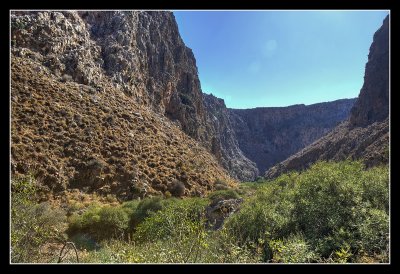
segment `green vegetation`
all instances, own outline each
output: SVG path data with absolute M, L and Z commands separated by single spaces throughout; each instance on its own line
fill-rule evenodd
M 229 189 L 229 187 L 226 182 L 219 179 L 218 178 L 215 182 L 214 186 L 215 190 L 225 190 Z
M 236 190 L 230 189 L 228 190 L 218 190 L 211 193 L 208 197 L 211 201 L 223 200 L 230 199 L 239 199 L 240 197 Z
M 311 250 L 309 245 L 306 240 L 302 234 L 291 234 L 289 237 L 282 240 L 273 240 L 269 241 L 270 252 L 272 252 L 273 257 L 271 258 L 271 262 L 280 263 L 306 263 L 315 262 L 318 258 L 316 254 Z
M 283 175 L 273 181 L 268 182 L 258 189 L 256 195 L 242 206 L 241 210 L 226 222 L 226 226 L 231 232 L 231 237 L 237 237 L 243 243 L 260 240 L 269 245 L 276 246 L 276 240 L 281 240 L 282 250 L 286 247 L 285 243 L 291 243 L 296 234 L 303 233 L 306 246 L 319 257 L 313 261 L 332 259 L 339 257 L 335 262 L 355 262 L 360 256 L 371 256 L 382 262 L 388 262 L 389 226 L 388 171 L 387 167 L 378 167 L 366 170 L 360 162 L 347 162 L 333 163 L 319 162 L 301 174 L 293 173 Z M 271 256 L 275 260 L 275 254 L 283 254 L 279 250 Z
M 254 263 L 261 262 L 284 263 L 311 263 L 315 262 L 342 263 L 365 262 L 388 262 L 389 228 L 389 180 L 388 167 L 384 166 L 367 169 L 359 162 L 346 161 L 337 163 L 331 162 L 320 162 L 301 173 L 292 172 L 281 176 L 275 180 L 241 184 L 238 190 L 228 189 L 217 190 L 205 198 L 166 198 L 156 197 L 126 202 L 114 207 L 110 206 L 93 205 L 80 215 L 76 213 L 69 217 L 67 233 L 70 241 L 74 241 L 80 250 L 81 261 L 95 263 L 142 263 L 146 262 L 163 263 Z M 32 204 L 31 181 L 17 181 L 13 183 L 12 240 L 14 254 L 21 253 L 22 235 L 29 230 L 16 224 L 21 223 L 21 214 L 33 214 L 24 203 Z M 240 209 L 226 219 L 221 229 L 213 230 L 209 227 L 206 212 L 206 207 L 218 200 L 243 198 Z M 31 235 L 41 240 L 35 247 L 55 236 L 48 237 L 38 232 Z M 14 261 L 32 261 L 32 257 L 19 255 Z M 55 221 L 39 228 L 51 232 Z M 41 212 L 35 220 L 41 220 Z M 24 186 L 18 189 L 18 185 L 23 182 Z
M 27 176 L 12 180 L 11 187 L 11 260 L 13 263 L 26 262 L 34 262 L 40 260 L 40 247 L 50 241 L 60 242 L 64 240 L 64 235 L 62 232 L 65 228 L 65 212 L 59 209 L 54 209 L 47 203 L 38 203 L 36 195 L 37 189 L 35 182 L 31 176 Z
M 15 30 L 21 30 L 26 28 L 27 26 L 27 24 L 25 22 L 21 21 L 13 21 L 11 24 L 12 29 Z

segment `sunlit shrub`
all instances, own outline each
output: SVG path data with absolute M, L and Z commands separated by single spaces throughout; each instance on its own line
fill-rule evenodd
M 39 247 L 48 242 L 59 242 L 64 240 L 64 222 L 67 214 L 61 209 L 55 209 L 47 202 L 37 204 L 36 194 L 37 186 L 33 177 L 28 176 L 13 179 L 11 183 L 11 262 L 36 262 L 39 258 Z

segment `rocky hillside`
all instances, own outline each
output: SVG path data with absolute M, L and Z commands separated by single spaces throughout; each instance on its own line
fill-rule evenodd
M 200 195 L 213 188 L 217 180 L 225 181 L 229 186 L 235 183 L 211 154 L 212 132 L 206 134 L 206 117 L 193 54 L 182 42 L 172 12 L 116 12 L 14 12 L 11 16 L 12 47 L 11 86 L 11 148 L 12 174 L 34 173 L 48 191 L 61 191 L 68 188 L 76 188 L 103 193 L 114 193 L 124 198 L 165 193 L 168 189 L 172 194 L 177 180 L 184 184 L 184 195 Z
M 119 90 L 142 106 L 146 106 L 175 122 L 184 132 L 198 141 L 209 151 L 219 151 L 223 157 L 217 156 L 232 175 L 239 179 L 251 179 L 255 166 L 236 149 L 226 151 L 224 146 L 218 147 L 215 137 L 219 132 L 209 131 L 219 128 L 217 125 L 209 126 L 210 116 L 203 104 L 203 97 L 197 72 L 196 61 L 191 50 L 184 45 L 172 12 L 140 11 L 116 11 L 102 12 L 98 11 L 46 12 L 26 12 L 19 11 L 11 13 L 12 54 L 39 63 L 49 69 L 55 79 L 73 82 L 91 87 L 105 93 L 104 86 L 110 85 Z M 231 159 L 239 164 L 241 171 L 234 171 L 228 167 L 237 165 L 225 164 L 221 159 Z
M 348 117 L 350 110 L 354 103 L 355 99 L 344 99 L 331 102 L 308 105 L 295 105 L 287 107 L 271 107 L 248 109 L 229 109 L 229 114 L 238 143 L 245 156 L 256 163 L 259 170 L 262 174 L 269 168 L 302 149 L 327 133 L 337 125 Z
M 176 179 L 185 184 L 185 195 L 200 195 L 213 188 L 215 180 L 222 180 L 230 185 L 234 183 L 210 153 L 166 118 L 136 103 L 133 99 L 111 85 L 103 86 L 104 91 L 98 91 L 89 86 L 72 82 L 61 82 L 45 67 L 28 59 L 14 57 L 12 61 L 12 170 L 13 174 L 33 172 L 49 190 L 61 191 L 67 188 L 77 188 L 91 191 L 95 190 L 103 194 L 114 193 L 125 198 L 163 193 L 168 190 L 172 193 Z
M 317 160 L 342 160 L 347 158 L 356 159 L 363 159 L 367 166 L 373 166 L 382 163 L 388 163 L 389 159 L 389 18 L 386 17 L 381 27 L 374 35 L 365 71 L 364 83 L 359 96 L 351 112 L 349 119 L 338 126 L 327 135 L 323 137 L 301 151 L 268 170 L 265 175 L 268 178 L 273 178 L 284 172 L 291 170 L 300 170 L 305 168 Z

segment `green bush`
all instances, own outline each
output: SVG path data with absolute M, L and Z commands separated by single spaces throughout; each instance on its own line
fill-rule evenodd
M 243 244 L 248 241 L 255 242 L 266 237 L 270 239 L 284 237 L 290 233 L 293 225 L 291 213 L 293 209 L 293 194 L 291 189 L 279 189 L 277 182 L 266 184 L 259 188 L 253 197 L 243 203 L 239 212 L 236 213 L 227 219 L 225 224 L 230 234 L 234 237 L 238 238 Z
M 100 245 L 97 243 L 95 239 L 88 234 L 82 233 L 78 233 L 74 235 L 68 239 L 73 242 L 75 242 L 74 243 L 78 249 L 83 250 L 83 249 L 90 250 L 94 250 L 99 249 Z
M 103 239 L 116 238 L 131 232 L 134 244 L 129 245 L 121 241 L 102 242 L 102 248 L 95 251 L 91 251 L 84 261 L 91 262 L 143 262 L 174 263 L 197 262 L 214 263 L 261 262 L 300 263 L 319 262 L 342 263 L 367 261 L 372 262 L 388 262 L 389 228 L 389 175 L 387 166 L 366 169 L 360 162 L 345 161 L 337 163 L 331 162 L 320 162 L 301 173 L 293 172 L 262 183 L 245 184 L 240 187 L 244 200 L 239 210 L 226 219 L 223 227 L 217 231 L 206 230 L 205 208 L 209 203 L 220 199 L 239 198 L 238 193 L 234 189 L 222 190 L 211 193 L 207 199 L 195 198 L 179 199 L 175 198 L 165 199 L 158 197 L 128 202 L 118 207 L 106 208 L 92 207 L 81 216 L 71 217 L 70 229 Z
M 209 202 L 205 199 L 195 198 L 193 199 L 173 199 L 163 200 L 162 209 L 156 212 L 153 212 L 138 226 L 133 239 L 135 244 L 127 244 L 120 241 L 111 241 L 103 242 L 102 248 L 95 251 L 91 251 L 83 258 L 83 262 L 98 263 L 216 263 L 253 263 L 260 262 L 261 254 L 255 254 L 248 248 L 239 246 L 236 240 L 227 234 L 225 228 L 218 231 L 206 231 L 205 226 L 204 211 L 205 207 Z
M 129 217 L 126 208 L 122 207 L 114 207 L 108 206 L 102 207 L 96 206 L 92 206 L 85 212 L 81 216 L 77 215 L 71 216 L 69 220 L 69 226 L 67 231 L 70 236 L 72 236 L 78 233 L 86 233 L 92 236 L 97 240 L 112 238 L 122 238 L 126 235 L 129 224 Z
M 63 233 L 65 229 L 64 226 L 66 217 L 66 213 L 60 209 L 54 209 L 46 202 L 37 204 L 36 196 L 37 186 L 33 177 L 29 176 L 16 178 L 11 181 L 11 262 L 35 262 L 39 260 L 40 256 L 39 250 L 42 245 L 49 242 L 57 242 L 64 241 L 65 238 Z
M 183 200 L 176 200 L 171 203 L 165 204 L 161 210 L 152 213 L 138 226 L 134 236 L 135 241 L 142 244 L 147 242 L 156 243 L 161 241 L 165 245 L 169 245 L 175 262 L 193 262 L 197 261 L 201 249 L 204 245 L 206 236 L 204 212 L 207 201 L 199 198 L 194 198 Z
M 131 233 L 135 230 L 136 226 L 144 221 L 150 214 L 161 210 L 164 206 L 176 202 L 178 199 L 173 198 L 169 199 L 163 199 L 160 197 L 156 197 L 152 198 L 147 198 L 141 201 L 137 200 L 126 202 L 119 206 L 106 206 L 92 205 L 81 215 L 74 214 L 69 219 L 69 224 L 67 232 L 71 237 L 77 234 L 85 234 L 89 235 L 98 241 L 107 239 L 118 238 L 129 238 Z
M 346 244 L 344 244 L 344 245 L 340 247 L 340 249 L 335 251 L 333 254 L 333 262 L 340 263 L 348 263 L 351 258 L 353 254 L 351 252 L 350 245 Z
M 146 198 L 141 201 L 140 201 L 135 210 L 131 215 L 130 224 L 129 223 L 131 230 L 132 230 L 147 217 L 149 216 L 151 212 L 156 212 L 162 209 L 162 201 L 163 201 L 162 197 L 157 196 L 150 198 Z
M 276 179 L 262 184 L 256 191 L 255 195 L 243 203 L 240 211 L 227 219 L 226 226 L 231 236 L 239 239 L 241 243 L 263 241 L 267 242 L 286 238 L 293 234 L 302 234 L 307 242 L 311 251 L 317 254 L 321 254 L 322 258 L 330 258 L 334 257 L 339 261 L 351 261 L 359 254 L 368 254 L 374 256 L 381 253 L 386 257 L 388 246 L 388 208 L 389 202 L 388 189 L 389 181 L 387 165 L 366 170 L 361 162 L 344 161 L 339 163 L 329 162 L 320 162 L 315 164 L 307 170 L 301 173 L 292 173 L 283 175 Z M 339 259 L 335 257 L 337 253 L 343 256 Z M 346 254 L 351 254 L 348 258 Z
M 389 248 L 389 216 L 383 210 L 375 209 L 369 209 L 366 213 L 365 217 L 362 222 L 358 225 L 357 230 L 359 234 L 359 239 L 357 245 L 361 252 L 365 251 L 370 254 L 378 253 L 383 252 L 388 252 Z
M 364 171 L 360 179 L 363 189 L 362 200 L 370 204 L 367 206 L 374 208 L 384 210 L 388 215 L 389 211 L 389 179 L 388 168 L 384 166 L 379 167 L 375 167 L 368 170 Z
M 234 190 L 232 189 L 228 189 L 230 190 L 221 190 L 215 191 L 208 195 L 208 198 L 212 201 L 222 200 L 229 199 L 239 199 L 240 197 L 238 193 Z
M 248 196 L 252 196 L 255 191 L 266 184 L 262 183 L 254 182 L 244 182 L 239 184 L 239 188 L 235 191 L 237 191 L 239 195 L 243 196 L 247 195 Z
M 192 226 L 196 226 L 205 221 L 203 217 L 205 207 L 207 203 L 204 199 L 196 198 L 184 200 L 174 200 L 174 202 L 167 203 L 162 206 L 162 209 L 156 212 L 151 213 L 138 227 L 135 235 L 138 240 L 143 241 L 152 241 L 160 239 L 164 239 L 168 237 L 172 237 L 177 234 L 181 235 L 194 229 Z
M 262 262 L 263 251 L 261 246 L 253 242 L 249 242 L 245 245 L 241 244 L 239 240 L 234 236 L 224 227 L 216 231 L 208 231 L 208 235 L 205 239 L 205 248 L 202 249 L 201 257 L 199 262 L 208 263 L 257 263 Z
M 73 214 L 73 215 L 69 217 L 68 221 L 69 225 L 67 230 L 68 236 L 72 236 L 78 233 L 87 233 L 93 235 L 97 234 L 97 230 L 99 229 L 98 225 L 100 221 L 100 215 L 101 207 L 96 205 L 92 205 L 81 215 Z
M 298 226 L 313 243 L 319 252 L 325 257 L 331 255 L 333 251 L 340 249 L 345 245 L 349 245 L 353 253 L 362 250 L 369 252 L 374 252 L 370 245 L 381 245 L 380 241 L 382 232 L 366 228 L 372 209 L 380 209 L 379 227 L 388 228 L 388 218 L 381 217 L 387 215 L 384 210 L 388 207 L 388 170 L 384 167 L 371 169 L 366 171 L 362 163 L 345 161 L 337 163 L 317 163 L 298 177 L 297 191 L 294 198 L 296 202 L 294 208 L 293 215 Z M 363 232 L 359 231 L 369 230 L 370 239 L 374 244 L 362 238 Z
M 273 254 L 271 262 L 280 263 L 308 263 L 315 262 L 318 257 L 310 248 L 310 247 L 306 240 L 302 234 L 298 234 L 294 235 L 293 234 L 288 237 L 282 240 L 272 240 L 269 242 L 269 246 Z
M 113 241 L 105 242 L 100 249 L 91 251 L 82 256 L 82 262 L 87 263 L 186 263 L 255 263 L 260 262 L 259 257 L 254 254 L 248 249 L 235 245 L 232 239 L 224 237 L 225 234 L 218 231 L 213 234 L 207 234 L 203 239 L 200 246 L 196 240 L 192 245 L 192 249 L 185 249 L 185 245 L 182 246 L 182 243 L 170 240 L 149 242 L 134 245 L 119 241 Z
M 107 238 L 109 237 L 114 238 L 118 238 L 122 239 L 123 238 L 128 227 L 129 218 L 126 212 L 120 207 L 114 207 L 106 206 L 100 211 L 99 234 L 103 238 Z
M 298 185 L 298 190 L 295 195 L 296 202 L 294 211 L 297 221 L 308 237 L 319 237 L 328 235 L 334 228 L 343 226 L 354 218 L 353 213 L 350 209 L 358 205 L 362 202 L 361 198 L 362 190 L 356 179 L 361 177 L 362 167 L 359 163 L 354 163 L 345 165 L 317 163 L 299 177 Z
M 140 201 L 138 200 L 133 200 L 125 202 L 124 202 L 121 206 L 124 211 L 130 216 L 131 215 L 136 211 L 139 205 Z

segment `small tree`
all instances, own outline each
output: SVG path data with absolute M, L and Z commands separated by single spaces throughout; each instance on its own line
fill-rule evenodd
M 181 182 L 177 180 L 174 180 L 171 185 L 170 188 L 170 192 L 173 196 L 178 197 L 180 197 L 184 195 L 185 191 L 185 185 Z

